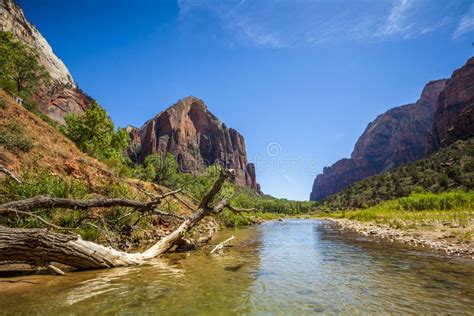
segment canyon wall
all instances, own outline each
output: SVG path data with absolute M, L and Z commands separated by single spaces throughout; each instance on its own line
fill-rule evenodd
M 310 195 L 310 200 L 318 200 L 335 193 L 355 182 L 402 164 L 423 158 L 429 147 L 429 137 L 433 124 L 433 119 L 439 95 L 446 85 L 446 80 L 439 80 L 428 83 L 424 88 L 419 100 L 415 103 L 396 107 L 378 116 L 373 122 L 369 123 L 365 130 L 356 143 L 350 159 L 342 159 L 331 166 L 324 168 L 323 173 L 317 176 L 314 182 L 312 191 Z
M 434 123 L 432 133 L 432 142 L 430 152 L 434 152 L 442 146 L 449 145 L 459 139 L 466 139 L 474 136 L 474 57 L 469 59 L 465 65 L 459 69 L 453 72 L 452 76 L 447 82 L 446 87 L 440 94 L 437 104 L 437 108 L 434 117 Z

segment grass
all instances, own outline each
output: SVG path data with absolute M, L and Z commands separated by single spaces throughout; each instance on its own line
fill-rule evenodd
M 442 225 L 457 226 L 455 227 L 469 228 L 474 218 L 474 191 L 452 191 L 440 193 L 421 192 L 413 193 L 409 196 L 384 202 L 372 207 L 363 210 L 345 211 L 343 210 L 330 213 L 318 213 L 318 216 L 323 216 L 333 218 L 342 218 L 364 222 L 374 222 L 380 224 L 386 224 L 394 228 L 407 229 L 423 226 Z M 463 239 L 472 238 L 472 231 L 463 231 Z

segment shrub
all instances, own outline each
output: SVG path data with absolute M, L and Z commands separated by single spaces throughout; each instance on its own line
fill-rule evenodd
M 28 198 L 40 195 L 46 195 L 55 197 L 79 199 L 85 197 L 88 192 L 87 186 L 83 183 L 76 180 L 68 181 L 53 175 L 50 172 L 44 171 L 37 173 L 27 173 L 22 176 L 23 182 L 19 183 L 8 178 L 0 182 L 0 201 L 3 202 Z
M 11 123 L 0 130 L 0 144 L 8 150 L 15 152 L 27 152 L 31 150 L 33 146 L 32 142 L 25 136 L 23 134 L 23 130 L 22 126 L 16 123 Z
M 63 129 L 64 133 L 83 151 L 96 158 L 110 164 L 111 166 L 116 167 L 128 163 L 129 159 L 124 155 L 124 151 L 128 143 L 128 133 L 123 129 L 116 130 L 112 121 L 105 110 L 99 106 L 96 102 L 93 102 L 82 115 L 74 114 L 70 114 L 65 117 L 66 125 Z

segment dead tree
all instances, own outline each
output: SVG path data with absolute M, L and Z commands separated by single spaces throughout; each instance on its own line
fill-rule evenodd
M 121 251 L 92 242 L 84 240 L 79 236 L 55 233 L 42 229 L 31 229 L 11 228 L 0 226 L 0 261 L 16 260 L 35 262 L 40 265 L 48 266 L 50 262 L 56 262 L 80 269 L 95 269 L 134 265 L 139 265 L 166 252 L 190 230 L 194 227 L 206 216 L 219 213 L 226 207 L 233 209 L 229 204 L 229 199 L 224 199 L 217 203 L 211 205 L 226 179 L 230 176 L 231 172 L 227 170 L 222 170 L 218 178 L 201 201 L 196 211 L 190 216 L 184 219 L 177 229 L 157 242 L 143 253 L 129 253 Z M 118 199 L 96 200 L 83 201 L 42 197 L 12 202 L 0 205 L 0 212 L 26 212 L 31 209 L 48 207 L 82 209 L 93 207 L 127 206 L 138 209 L 148 210 L 153 209 L 159 204 L 159 198 L 147 203 L 137 201 Z

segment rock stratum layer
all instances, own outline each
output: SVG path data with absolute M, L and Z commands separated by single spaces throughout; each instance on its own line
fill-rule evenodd
M 329 195 L 336 193 L 353 183 L 365 178 L 379 173 L 402 164 L 423 158 L 429 147 L 429 136 L 432 130 L 434 115 L 439 95 L 446 85 L 446 80 L 439 80 L 428 83 L 423 90 L 420 99 L 415 103 L 394 108 L 377 117 L 373 122 L 369 123 L 365 130 L 356 143 L 350 159 L 341 159 L 331 166 L 324 168 L 323 173 L 317 176 L 314 182 L 312 191 L 310 195 L 310 200 L 319 200 Z
M 248 163 L 244 138 L 240 133 L 220 122 L 208 109 L 203 101 L 194 97 L 188 97 L 181 100 L 144 124 L 140 129 L 128 128 L 131 140 L 131 145 L 129 152 L 132 159 L 142 163 L 149 154 L 160 153 L 171 153 L 176 157 L 181 171 L 196 174 L 202 171 L 205 166 L 216 164 L 235 170 L 235 175 L 232 180 L 238 187 L 249 187 L 260 193 L 260 187 L 256 180 L 255 167 L 253 163 Z
M 47 115 L 52 119 L 60 123 L 64 123 L 64 116 L 69 113 L 82 113 L 91 102 L 91 98 L 86 95 L 79 89 L 68 69 L 62 61 L 56 56 L 51 47 L 42 35 L 26 18 L 21 8 L 11 0 L 0 0 L 0 24 L 2 31 L 11 32 L 17 40 L 21 41 L 37 50 L 39 60 L 51 77 L 52 82 L 46 86 L 41 87 L 36 93 L 34 97 L 40 111 Z
M 474 136 L 474 56 L 462 67 L 454 72 L 448 81 L 445 88 L 440 95 L 437 104 L 437 109 L 434 118 L 434 123 L 432 135 L 432 143 L 431 152 L 435 151 L 442 146 L 451 144 L 459 139 L 466 139 Z

